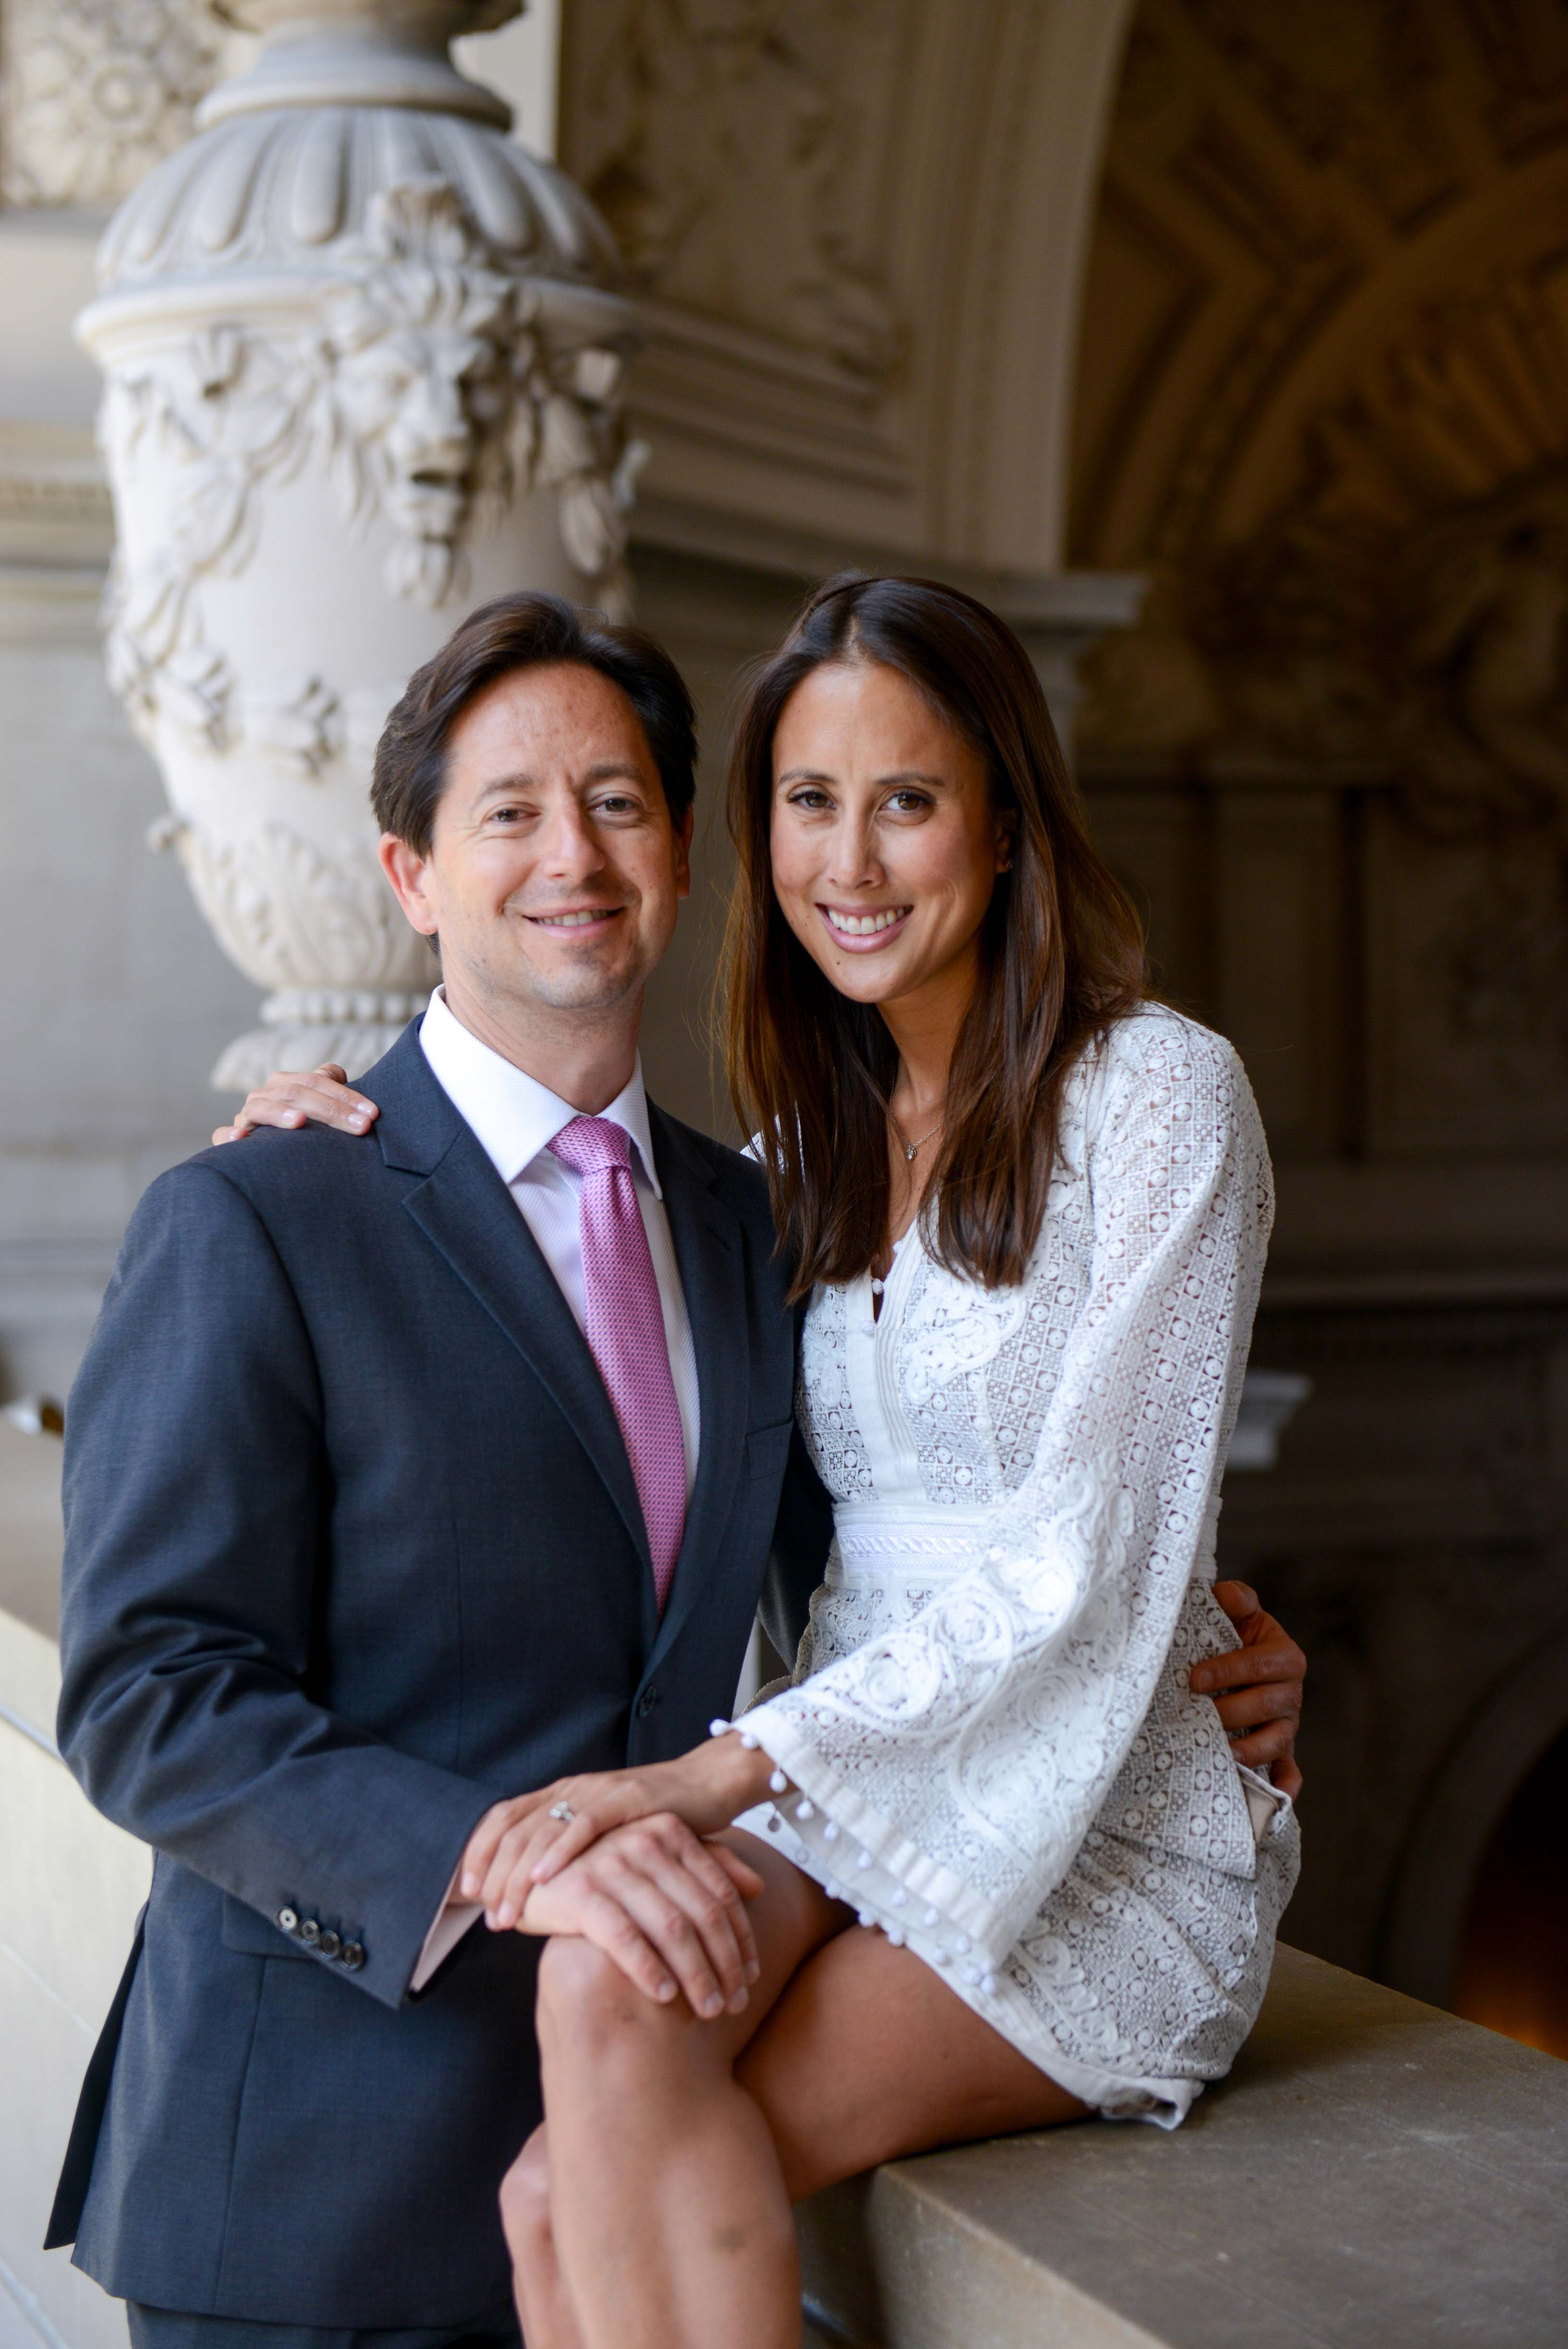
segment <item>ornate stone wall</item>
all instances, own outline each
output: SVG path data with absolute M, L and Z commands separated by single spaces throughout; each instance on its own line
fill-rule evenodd
M 1469 1715 L 1503 1698 L 1543 1642 L 1555 1656 L 1555 1694 L 1535 1723 L 1542 1746 L 1568 1717 L 1568 1597 L 1561 1354 L 1568 1281 L 1568 19 L 1535 0 L 1327 0 L 1262 10 L 1241 0 L 1140 0 L 1113 119 L 1085 298 L 1074 455 L 1072 549 L 1076 561 L 1149 571 L 1145 622 L 1096 657 L 1081 722 L 1085 765 L 1106 841 L 1146 898 L 1165 985 L 1236 1038 L 1258 1087 L 1280 1171 L 1280 1218 L 1256 1359 L 1309 1372 L 1317 1391 L 1285 1439 L 1280 1472 L 1234 1487 L 1222 1539 L 1314 1641 L 1306 1878 L 1290 1930 L 1319 1952 L 1441 1996 L 1468 1870 L 1508 1789 L 1489 1785 L 1460 1826 L 1446 1759 Z
M 1080 269 L 1106 103 L 1128 0 L 987 0 L 982 37 L 967 0 L 577 0 L 564 21 L 561 159 L 610 220 L 648 308 L 650 336 L 631 398 L 654 453 L 646 480 L 651 527 L 670 534 L 670 509 L 824 535 L 869 549 L 916 549 L 1001 570 L 1047 571 L 1062 559 L 1061 497 Z
M 1307 792 L 1368 792 L 1346 885 L 1366 943 L 1355 1099 L 1292 1120 L 1298 1155 L 1351 1147 L 1486 1158 L 1568 1145 L 1568 756 L 1563 718 L 1568 684 L 1568 266 L 1559 222 L 1568 183 L 1568 41 L 1556 13 L 1521 5 L 1324 6 L 1260 15 L 1232 0 L 1148 0 L 1138 15 L 1115 121 L 1085 317 L 1075 470 L 1074 553 L 1085 563 L 1149 565 L 1155 581 L 1143 628 L 1103 652 L 1084 723 L 1088 755 L 1120 789 L 1133 773 L 1295 775 Z M 1324 1046 L 1282 1031 L 1272 1046 L 1303 1064 Z M 1310 820 L 1286 792 L 1282 847 Z
M 5 0 L 0 14 L 0 202 L 22 206 L 107 208 L 129 194 L 152 167 L 182 144 L 193 129 L 195 106 L 217 77 L 225 43 L 222 29 L 196 0 Z

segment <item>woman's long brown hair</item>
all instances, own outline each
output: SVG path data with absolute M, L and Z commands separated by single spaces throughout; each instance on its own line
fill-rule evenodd
M 866 1272 L 885 1251 L 888 1220 L 888 1107 L 898 1053 L 878 1012 L 841 997 L 795 937 L 775 900 L 770 857 L 774 731 L 790 696 L 817 667 L 852 660 L 883 664 L 905 677 L 984 760 L 998 808 L 1014 818 L 1012 870 L 1000 879 L 981 930 L 981 980 L 954 1049 L 942 1144 L 921 1213 L 924 1242 L 948 1268 L 991 1288 L 1022 1281 L 1044 1216 L 1064 1080 L 1084 1048 L 1145 993 L 1145 943 L 1136 907 L 1091 843 L 1082 801 L 1067 771 L 1038 678 L 1019 638 L 982 604 L 950 586 L 917 578 L 844 574 L 815 591 L 784 646 L 752 672 L 740 713 L 730 762 L 728 817 L 740 864 L 724 945 L 726 1057 L 731 1096 L 744 1130 L 760 1133 L 777 1226 L 794 1266 L 793 1296 Z

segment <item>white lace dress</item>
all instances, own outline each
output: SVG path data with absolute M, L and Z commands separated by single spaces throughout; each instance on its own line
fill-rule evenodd
M 806 1317 L 799 1412 L 815 1463 L 836 1503 L 836 1538 L 792 1681 L 763 1693 L 743 1723 L 800 1790 L 748 1816 L 826 1887 L 942 1973 L 956 1993 L 1046 2073 L 1102 2113 L 1178 2124 L 1206 2081 L 1223 2076 L 1256 2016 L 1300 1849 L 1293 1806 L 1234 1762 L 1213 1705 L 1187 1686 L 1191 1662 L 1236 1644 L 1210 1593 L 1220 1494 L 1272 1216 L 1269 1160 L 1247 1079 L 1229 1044 L 1173 1011 L 1149 1006 L 1117 1025 L 1071 1081 L 1048 1214 L 1024 1283 L 989 1292 L 940 1268 L 912 1231 L 898 1253 L 877 1319 L 869 1279 L 817 1290 Z

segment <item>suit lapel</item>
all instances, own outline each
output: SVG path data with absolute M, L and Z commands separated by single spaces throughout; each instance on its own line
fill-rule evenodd
M 749 1405 L 748 1319 L 743 1251 L 740 1222 L 714 1192 L 712 1169 L 677 1126 L 650 1103 L 650 1120 L 663 1198 L 680 1276 L 697 1364 L 701 1418 L 698 1468 L 673 1580 L 651 1661 L 667 1651 L 723 1566 L 721 1544 L 742 1468 Z
M 640 1502 L 613 1406 L 585 1339 L 528 1226 L 476 1138 L 440 1088 L 411 1028 L 392 1052 L 362 1081 L 382 1110 L 375 1130 L 387 1164 L 423 1177 L 402 1200 L 405 1210 L 526 1361 L 558 1407 L 607 1486 L 644 1564 L 651 1615 L 651 1562 Z
M 421 1177 L 403 1200 L 405 1210 L 529 1364 L 585 1448 L 608 1490 L 644 1564 L 649 1630 L 654 1625 L 652 1568 L 642 1509 L 619 1426 L 592 1354 L 535 1238 L 485 1153 L 433 1075 L 420 1046 L 417 1021 L 359 1084 L 381 1108 L 374 1132 L 387 1165 Z M 655 1659 L 669 1648 L 723 1565 L 720 1546 L 742 1470 L 749 1406 L 750 1364 L 743 1244 L 739 1220 L 716 1195 L 712 1167 L 678 1125 L 649 1105 L 659 1174 L 693 1339 L 701 1415 L 698 1470 L 669 1600 L 654 1642 Z

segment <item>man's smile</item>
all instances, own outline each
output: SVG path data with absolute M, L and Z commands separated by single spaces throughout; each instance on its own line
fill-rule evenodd
M 524 917 L 535 926 L 563 933 L 581 934 L 604 928 L 626 910 L 624 906 L 600 906 L 568 910 L 549 914 L 530 914 Z

